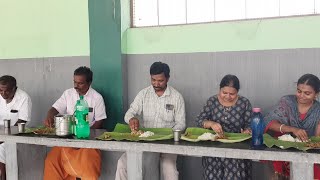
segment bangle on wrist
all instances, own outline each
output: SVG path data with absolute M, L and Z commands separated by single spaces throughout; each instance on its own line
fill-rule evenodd
M 279 129 L 282 134 L 284 134 L 284 132 L 282 130 L 282 126 L 283 128 L 284 124 L 281 124 Z

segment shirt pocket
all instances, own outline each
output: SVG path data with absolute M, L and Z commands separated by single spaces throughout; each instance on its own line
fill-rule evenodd
M 14 111 L 14 112 L 11 111 L 9 115 L 9 116 L 11 120 L 11 126 L 13 126 L 18 120 L 19 116 L 18 115 L 18 111 Z
M 162 119 L 166 122 L 174 122 L 174 113 L 175 115 L 174 110 L 174 106 L 170 104 L 167 104 L 164 109 L 162 116 Z
M 95 121 L 95 117 L 94 108 L 90 107 L 89 107 L 88 114 L 89 122 L 94 122 Z
M 175 115 L 174 110 L 172 110 L 168 112 L 167 115 L 167 120 L 171 122 L 174 122 L 175 120 L 174 115 L 174 113 Z

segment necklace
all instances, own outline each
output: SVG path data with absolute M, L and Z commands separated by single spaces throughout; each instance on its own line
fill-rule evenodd
M 229 113 L 231 109 L 231 106 L 227 107 L 222 105 L 223 111 L 222 115 L 223 114 L 222 118 L 226 119 L 224 120 L 229 119 L 227 118 L 231 115 Z
M 225 113 L 230 111 L 231 109 L 231 107 L 227 107 L 223 106 L 224 111 Z

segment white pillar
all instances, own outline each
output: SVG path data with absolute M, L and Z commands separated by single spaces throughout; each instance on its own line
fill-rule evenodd
M 137 152 L 127 151 L 127 170 L 128 180 L 143 180 L 142 165 L 142 156 L 143 152 Z
M 17 149 L 17 145 L 16 143 L 8 142 L 9 141 L 5 142 L 5 146 L 6 164 L 6 175 L 8 180 L 18 180 L 18 172 Z
M 294 162 L 293 162 L 291 162 L 290 165 L 290 179 L 293 180 L 313 180 L 314 178 L 314 176 L 313 163 Z

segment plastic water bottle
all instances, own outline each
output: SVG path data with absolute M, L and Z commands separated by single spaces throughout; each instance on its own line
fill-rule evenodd
M 253 108 L 253 113 L 251 123 L 252 136 L 252 140 L 251 147 L 254 149 L 259 149 L 263 148 L 263 137 L 264 129 L 265 127 L 263 118 L 261 113 L 261 109 L 259 108 Z
M 90 127 L 88 119 L 87 120 L 88 116 L 89 108 L 87 102 L 84 100 L 82 95 L 81 95 L 79 100 L 77 100 L 77 102 L 75 106 L 75 110 L 76 126 L 76 130 L 75 134 L 77 138 L 88 138 L 90 135 Z

